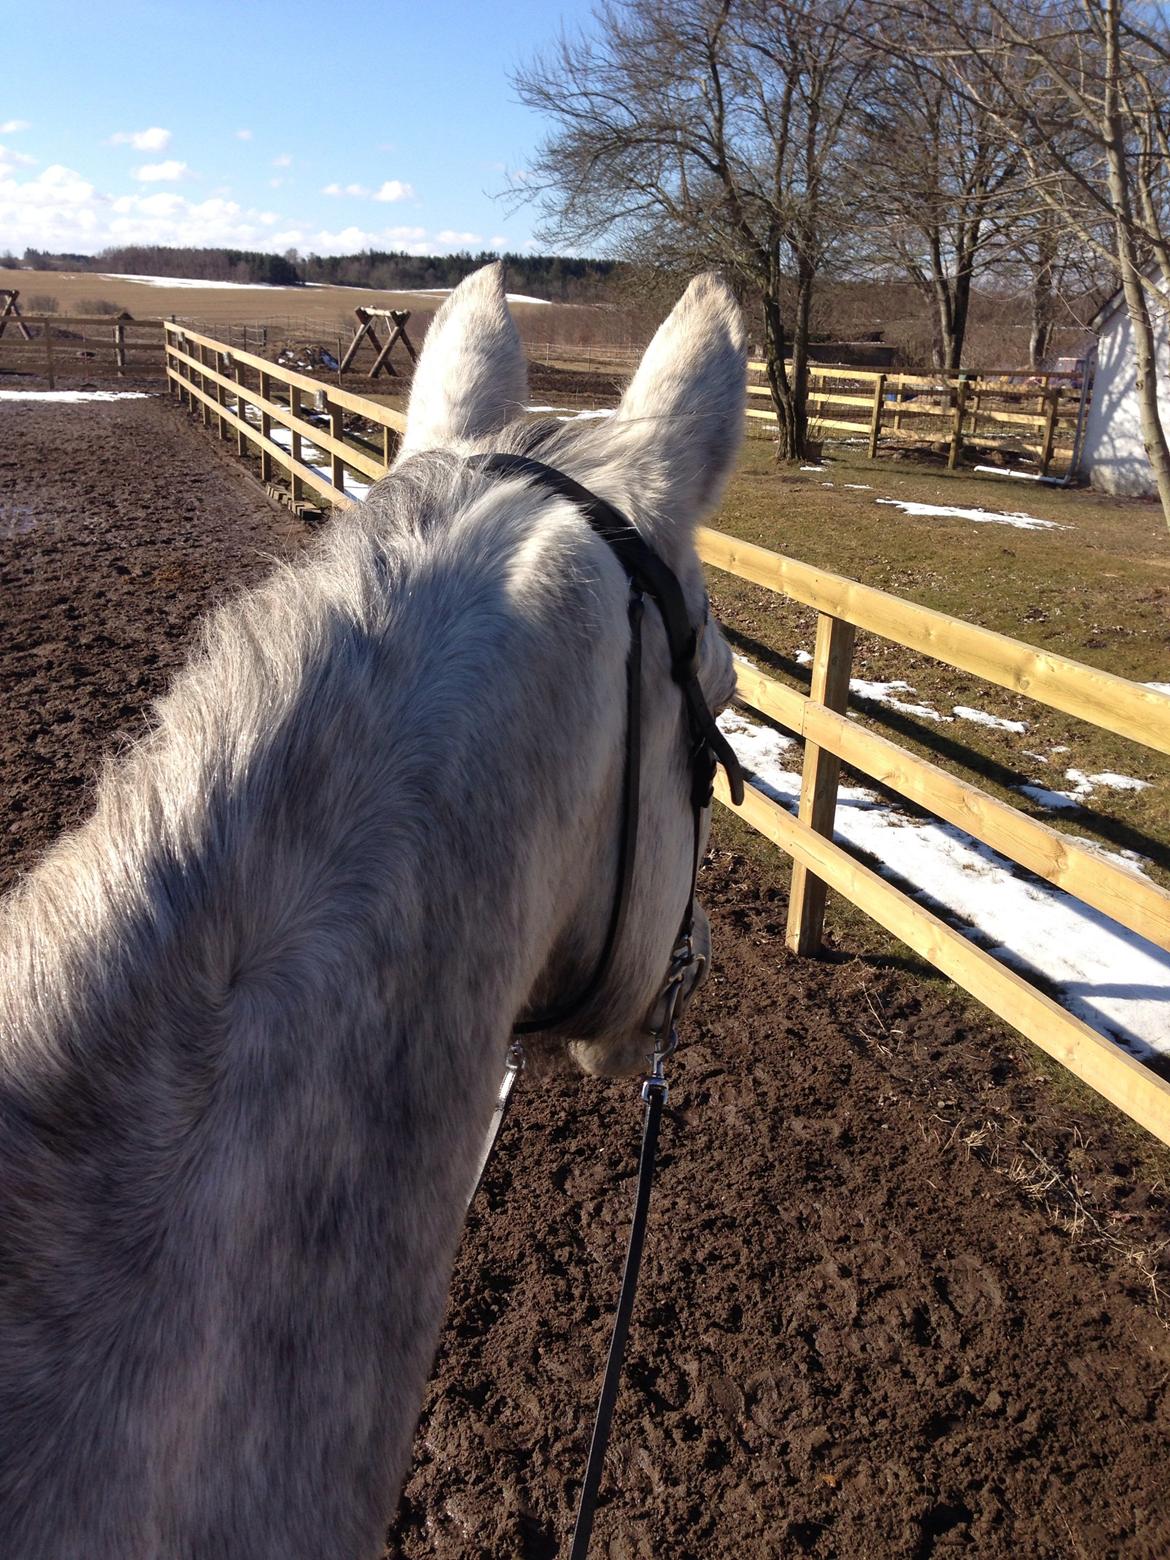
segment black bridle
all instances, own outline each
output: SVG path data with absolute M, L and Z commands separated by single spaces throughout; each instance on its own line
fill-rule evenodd
M 477 1188 L 501 1125 L 523 1054 L 517 1037 L 562 1026 L 583 1013 L 604 989 L 619 945 L 629 904 L 636 856 L 641 769 L 641 630 L 645 595 L 656 603 L 667 634 L 673 682 L 681 689 L 691 786 L 693 853 L 690 886 L 663 987 L 645 1028 L 654 1041 L 651 1069 L 642 1089 L 645 1111 L 635 1206 L 614 1327 L 599 1399 L 571 1547 L 570 1560 L 586 1560 L 645 1236 L 659 1124 L 668 1093 L 662 1064 L 676 1043 L 674 1016 L 688 978 L 693 988 L 699 967 L 692 938 L 704 810 L 711 804 L 716 765 L 723 764 L 734 802 L 741 805 L 745 787 L 737 758 L 716 724 L 702 691 L 698 674 L 702 637 L 707 621 L 692 627 L 679 580 L 620 511 L 556 469 L 526 456 L 500 453 L 471 457 L 468 464 L 482 472 L 524 479 L 571 501 L 613 552 L 629 578 L 627 681 L 627 720 L 617 883 L 603 946 L 589 978 L 575 995 L 514 1025 L 507 1072 L 476 1183 Z M 656 1028 L 651 1026 L 660 1004 L 664 1014 Z
M 612 968 L 628 911 L 636 854 L 640 792 L 641 722 L 641 628 L 645 595 L 656 603 L 667 635 L 672 679 L 681 690 L 691 778 L 694 847 L 691 883 L 664 989 L 668 1000 L 667 1029 L 673 1016 L 670 991 L 680 985 L 686 970 L 675 969 L 691 939 L 704 810 L 711 804 L 716 765 L 723 764 L 735 805 L 743 801 L 743 779 L 736 755 L 718 728 L 702 692 L 698 672 L 704 623 L 692 626 L 678 579 L 620 511 L 568 476 L 538 460 L 520 455 L 498 453 L 469 457 L 470 467 L 499 476 L 520 478 L 569 500 L 610 548 L 630 580 L 628 615 L 631 641 L 627 658 L 627 722 L 618 872 L 613 903 L 601 952 L 587 981 L 576 994 L 514 1024 L 514 1034 L 522 1036 L 559 1027 L 582 1014 L 602 991 Z

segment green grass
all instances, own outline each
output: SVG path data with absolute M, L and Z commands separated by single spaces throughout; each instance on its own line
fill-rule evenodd
M 847 447 L 831 448 L 824 473 L 775 467 L 770 441 L 751 439 L 714 525 L 739 537 L 1135 681 L 1170 681 L 1170 539 L 1158 505 L 884 459 L 873 461 Z M 853 675 L 877 681 L 906 680 L 918 693 L 898 695 L 948 714 L 958 704 L 1028 724 L 1023 735 L 965 721 L 937 722 L 854 700 L 850 706 L 868 726 L 1057 828 L 1142 857 L 1151 876 L 1170 886 L 1170 758 L 867 633 L 859 635 Z M 808 671 L 796 661 L 797 650 L 813 650 L 816 615 L 810 608 L 722 573 L 712 574 L 712 598 L 735 647 L 783 680 L 807 687 Z M 1145 792 L 1096 789 L 1083 811 L 1062 814 L 1029 802 L 1014 788 L 1026 782 L 1067 791 L 1066 768 L 1123 774 L 1151 783 Z M 954 518 L 914 517 L 874 501 L 881 497 L 995 511 L 1019 511 L 1055 522 L 1065 529 L 1028 531 Z

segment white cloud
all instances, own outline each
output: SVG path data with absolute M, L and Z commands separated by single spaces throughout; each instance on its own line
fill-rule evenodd
M 31 122 L 18 119 L 11 119 L 0 123 L 0 134 L 14 134 L 19 133 L 31 128 Z
M 240 129 L 234 132 L 235 138 L 242 141 L 251 141 L 253 138 L 253 131 L 250 129 Z
M 435 234 L 436 242 L 442 245 L 477 245 L 483 242 L 482 235 L 472 232 L 464 232 L 448 229 L 444 229 Z
M 169 160 L 156 164 L 147 164 L 137 169 L 133 175 L 135 179 L 141 182 L 174 182 L 190 177 L 190 171 L 185 161 Z
M 507 248 L 508 241 L 506 236 L 497 234 L 492 236 L 489 240 L 489 245 L 493 250 L 502 251 Z
M 152 127 L 141 131 L 129 132 L 118 132 L 110 137 L 110 145 L 126 144 L 141 152 L 160 152 L 167 148 L 172 138 L 172 131 L 159 127 Z
M 394 202 L 413 199 L 415 195 L 415 191 L 410 183 L 397 180 L 390 180 L 383 183 L 379 190 L 372 196 L 376 200 L 382 202 Z
M 0 164 L 6 163 L 10 165 L 25 166 L 36 166 L 37 159 L 27 154 L 18 152 L 0 145 Z
M 291 167 L 293 162 L 292 154 L 284 153 L 279 155 L 272 160 L 272 166 L 278 168 L 284 168 Z
M 281 188 L 289 183 L 288 179 L 284 177 L 273 177 L 268 180 L 268 188 L 277 189 Z
M 365 187 L 357 183 L 350 183 L 344 186 L 336 182 L 334 182 L 322 188 L 321 193 L 328 196 L 335 197 L 346 195 L 356 197 L 369 197 L 371 192 Z

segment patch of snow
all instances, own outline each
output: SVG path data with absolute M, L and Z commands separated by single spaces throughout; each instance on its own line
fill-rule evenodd
M 942 714 L 929 705 L 902 701 L 892 695 L 896 692 L 915 693 L 916 689 L 901 679 L 887 682 L 870 681 L 863 679 L 850 679 L 849 691 L 864 700 L 884 704 L 901 712 L 942 723 L 952 723 L 953 717 Z
M 1055 791 L 1038 785 L 1024 784 L 1015 788 L 1018 792 L 1039 805 L 1054 810 L 1079 810 L 1082 804 L 1077 795 L 1069 792 Z
M 1092 790 L 1099 786 L 1115 790 L 1141 791 L 1150 788 L 1150 782 L 1110 772 L 1087 775 L 1076 769 L 1067 769 L 1065 778 L 1074 782 L 1078 791 L 1084 790 L 1086 794 L 1091 794 Z
M 956 717 L 992 728 L 1020 733 L 1026 732 L 1028 728 L 1026 723 L 998 717 L 975 708 L 960 706 L 954 706 L 953 713 Z
M 557 420 L 561 421 L 588 420 L 613 417 L 616 409 L 589 409 L 580 411 L 574 414 L 558 416 Z
M 1154 691 L 1170 695 L 1170 683 L 1152 682 L 1146 682 L 1143 686 Z
M 828 469 L 823 465 L 809 465 L 798 468 L 802 472 L 814 472 L 818 473 Z
M 526 405 L 523 410 L 530 413 L 550 413 L 565 412 L 569 410 L 568 408 L 550 405 Z
M 20 401 L 66 403 L 150 398 L 150 392 L 111 391 L 46 391 L 0 390 L 0 400 L 9 401 Z
M 1026 530 L 1047 529 L 1065 529 L 1069 527 L 1018 512 L 1007 513 L 993 512 L 977 508 L 969 509 L 951 506 L 926 504 L 889 498 L 879 498 L 875 502 L 900 508 L 905 514 L 916 517 L 928 517 L 932 516 L 965 519 L 978 523 L 988 523 L 1004 525 Z
M 849 483 L 844 483 L 843 487 L 847 489 L 862 491 L 872 491 L 872 485 L 867 484 Z
M 810 665 L 813 661 L 813 655 L 805 650 L 801 649 L 796 651 L 795 656 L 796 662 L 801 665 Z
M 384 290 L 396 294 L 426 297 L 445 297 L 452 292 L 453 288 L 389 288 Z M 527 295 L 507 293 L 506 297 L 508 302 L 549 306 L 551 301 Z
M 123 280 L 143 285 L 159 287 L 200 288 L 224 290 L 295 290 L 278 284 L 243 283 L 238 282 L 118 273 L 102 273 L 102 279 Z
M 910 890 L 956 921 L 1003 962 L 1053 983 L 1064 1007 L 1138 1056 L 1170 1055 L 1170 954 L 1046 883 L 1027 874 L 959 830 L 938 821 L 916 819 L 861 787 L 840 787 L 835 839 L 876 859 L 878 871 L 912 885 Z M 719 717 L 719 725 L 762 789 L 792 812 L 797 810 L 801 777 L 784 766 L 792 742 L 730 710 Z

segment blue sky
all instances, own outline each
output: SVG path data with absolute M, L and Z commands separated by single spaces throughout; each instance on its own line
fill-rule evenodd
M 0 250 L 30 247 L 90 253 L 117 242 L 221 245 L 330 254 L 374 247 L 437 253 L 460 248 L 534 248 L 532 208 L 508 216 L 506 204 L 490 197 L 525 167 L 546 126 L 515 100 L 508 73 L 558 36 L 591 25 L 589 0 L 504 0 L 494 5 L 432 0 L 427 3 L 282 0 L 153 0 L 43 0 L 8 10 L 4 40 L 9 66 L 0 85 Z

